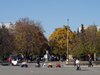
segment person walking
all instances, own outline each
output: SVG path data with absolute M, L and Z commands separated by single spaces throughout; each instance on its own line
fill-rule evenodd
M 46 65 L 46 62 L 44 57 L 43 60 L 42 68 L 43 66 L 43 69 Z
M 74 66 L 76 66 L 76 58 L 74 58 Z
M 89 63 L 88 67 L 93 67 L 93 62 L 91 56 L 89 59 Z
M 40 57 L 37 57 L 36 61 L 36 65 L 34 66 L 39 67 L 41 66 L 40 63 Z
M 80 66 L 80 62 L 79 59 L 76 59 L 76 70 L 81 70 Z
M 47 65 L 48 60 L 48 56 L 47 53 L 46 53 L 43 58 L 43 67 L 46 67 Z

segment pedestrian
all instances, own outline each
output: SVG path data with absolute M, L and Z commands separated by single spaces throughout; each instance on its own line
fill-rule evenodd
M 89 63 L 88 67 L 93 67 L 93 62 L 91 56 L 89 59 Z
M 74 58 L 74 66 L 76 66 L 76 58 Z
M 50 68 L 54 67 L 53 66 L 52 63 L 49 62 L 47 67 Z
M 79 59 L 76 59 L 76 70 L 81 70 L 80 66 L 80 62 Z
M 40 64 L 40 58 L 38 56 L 36 60 L 36 65 L 34 66 L 38 67 L 42 66 Z
M 46 66 L 46 62 L 44 57 L 43 59 L 43 63 L 42 67 L 44 68 Z
M 43 58 L 43 67 L 46 67 L 47 65 L 48 59 L 48 55 L 46 53 Z

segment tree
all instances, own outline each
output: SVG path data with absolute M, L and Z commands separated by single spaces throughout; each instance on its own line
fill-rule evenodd
M 14 49 L 13 38 L 11 34 L 10 33 L 8 27 L 7 29 L 3 23 L 0 29 L 0 57 L 2 60 L 7 59 L 10 54 L 11 54 Z
M 96 47 L 95 48 L 97 56 L 100 56 L 100 29 L 98 32 L 97 30 L 96 36 L 97 34 L 96 41 Z
M 94 25 L 90 26 L 86 29 L 87 42 L 88 40 L 87 45 L 88 45 L 87 48 L 92 55 L 95 51 L 96 53 L 96 44 L 97 34 L 96 36 L 97 31 L 97 27 Z
M 23 56 L 27 56 L 25 57 L 36 54 L 41 55 L 44 51 L 46 48 L 45 44 L 46 45 L 47 44 L 47 40 L 44 35 L 43 32 L 43 30 L 39 23 L 35 23 L 34 21 L 30 20 L 28 18 L 24 18 L 16 22 L 15 27 L 15 35 L 16 47 L 18 51 L 19 52 L 23 54 L 25 55 Z
M 72 41 L 74 38 L 74 34 L 70 29 L 68 26 L 64 26 L 63 28 L 58 28 L 53 32 L 49 38 L 49 43 L 52 48 L 52 53 L 61 55 L 66 54 L 67 50 L 67 36 L 68 36 L 69 40 L 69 49 L 72 49 L 72 44 L 71 46 Z M 68 30 L 69 33 L 69 37 L 67 33 L 67 32 Z
M 82 26 L 81 30 L 82 28 L 81 32 L 78 32 L 77 31 L 76 36 L 73 42 L 74 48 L 73 47 L 73 52 L 72 52 L 74 56 L 81 57 L 85 59 L 86 59 L 87 55 L 89 54 L 93 55 L 95 53 L 99 53 L 99 48 L 100 46 L 97 44 L 99 44 L 99 40 L 100 36 L 99 35 L 99 31 L 97 31 L 97 27 L 94 25 L 92 25 L 88 27 L 85 29 L 84 30 L 84 25 L 82 25 Z

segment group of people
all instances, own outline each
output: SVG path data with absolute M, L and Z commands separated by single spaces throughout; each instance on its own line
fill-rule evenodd
M 19 64 L 18 63 L 18 59 L 14 59 L 10 57 L 9 56 L 8 61 L 12 66 L 18 66 Z M 26 61 L 27 60 L 23 60 L 21 64 L 21 67 L 28 67 L 28 65 Z
M 75 59 L 74 57 L 74 66 L 78 67 L 75 69 L 77 70 L 81 70 L 80 63 L 79 59 Z M 93 67 L 93 61 L 91 56 L 89 54 L 88 59 L 88 67 Z
M 36 60 L 36 64 L 35 67 L 41 67 L 42 65 L 43 69 L 45 67 L 52 68 L 54 65 L 50 62 L 49 62 L 47 58 L 43 58 L 42 64 L 40 64 L 40 59 L 39 56 Z M 57 65 L 55 66 L 60 68 L 61 66 L 62 65 L 58 62 L 55 64 Z
M 49 67 L 53 67 L 53 65 L 49 62 L 48 64 L 47 61 L 48 63 L 47 56 L 44 56 L 43 62 L 41 66 L 40 62 L 40 58 L 38 57 L 37 56 L 36 63 L 35 67 L 41 67 L 39 66 L 45 67 L 45 66 Z M 17 66 L 18 64 L 18 60 L 17 59 L 13 59 L 10 57 L 9 56 L 8 60 L 10 63 L 11 64 L 14 66 Z M 75 57 L 74 62 L 74 66 L 76 66 L 76 70 L 81 70 L 80 63 L 79 59 L 76 59 Z M 92 58 L 90 55 L 88 56 L 89 62 L 88 67 L 93 67 L 93 63 Z M 21 64 L 21 67 L 28 67 L 28 65 L 26 61 L 24 59 Z M 56 67 L 61 67 L 61 65 L 62 64 L 58 63 L 57 62 Z
M 45 67 L 48 65 L 48 67 L 52 67 L 52 64 L 50 63 L 47 64 L 47 59 L 43 58 L 43 62 L 41 66 L 40 62 L 40 58 L 39 57 L 36 59 L 36 63 L 35 67 L 42 67 L 40 66 Z

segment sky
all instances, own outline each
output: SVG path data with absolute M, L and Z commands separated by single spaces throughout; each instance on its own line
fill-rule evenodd
M 0 22 L 5 22 L 3 23 L 11 22 L 15 22 L 19 20 L 20 18 L 24 18 L 28 17 L 30 19 L 41 23 L 42 26 L 45 31 L 45 33 L 44 33 L 47 38 L 53 33 L 56 28 L 63 27 L 63 25 L 67 25 L 67 24 L 69 25 L 71 30 L 73 31 L 77 31 L 77 28 L 81 26 L 81 24 L 87 25 L 91 25 L 94 24 L 98 26 L 100 26 L 100 0 L 0 0 Z M 67 19 L 69 19 L 69 22 L 67 22 Z

